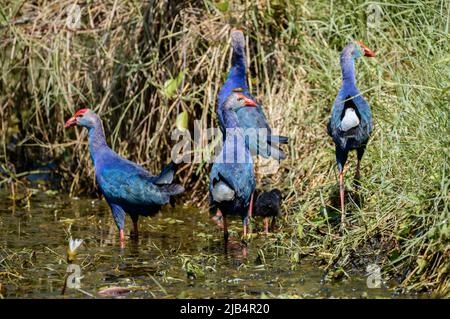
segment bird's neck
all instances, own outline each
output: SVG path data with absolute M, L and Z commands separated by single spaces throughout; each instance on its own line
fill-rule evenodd
M 239 127 L 239 123 L 238 121 L 237 114 L 233 111 L 227 109 L 223 109 L 222 113 L 224 120 L 225 127 L 228 128 L 233 129 Z
M 343 80 L 342 85 L 343 88 L 351 89 L 356 87 L 355 67 L 354 58 L 352 55 L 347 53 L 342 55 L 340 61 L 342 73 Z
M 100 154 L 105 148 L 109 148 L 106 142 L 105 136 L 103 128 L 102 123 L 99 119 L 95 124 L 94 126 L 89 128 L 89 147 L 91 156 L 95 166 L 95 164 Z
M 238 44 L 233 47 L 232 61 L 231 66 L 228 77 L 233 80 L 238 87 L 245 89 L 247 88 L 246 75 L 246 65 L 245 52 L 245 48 L 242 44 Z
M 246 70 L 246 66 L 245 47 L 244 43 L 238 42 L 236 43 L 232 43 L 232 59 L 230 68 L 226 80 L 219 93 L 218 99 L 219 117 L 220 123 L 224 123 L 222 116 L 220 112 L 227 97 L 232 93 L 233 89 L 241 88 L 244 92 L 248 92 L 248 88 Z

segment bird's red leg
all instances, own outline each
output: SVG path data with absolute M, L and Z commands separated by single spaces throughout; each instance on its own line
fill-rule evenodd
M 268 217 L 264 217 L 264 230 L 265 234 L 268 234 L 269 232 L 269 219 Z
M 244 219 L 243 224 L 243 234 L 245 238 L 247 235 L 247 224 L 246 219 Z
M 253 204 L 253 201 L 254 191 L 251 195 L 250 200 L 250 204 L 248 214 L 248 216 L 251 220 L 252 216 Z
M 339 177 L 340 198 L 341 204 L 341 222 L 342 226 L 345 226 L 345 217 L 344 198 L 344 179 L 343 172 L 340 172 Z
M 211 218 L 219 227 L 223 227 L 223 215 L 221 211 L 219 210 L 221 209 L 217 209 L 217 211 L 215 215 Z
M 122 229 L 121 228 L 119 232 L 120 242 L 121 248 L 124 248 L 125 240 L 124 230 Z
M 247 248 L 245 245 L 242 249 L 242 253 L 243 257 L 247 257 L 248 253 Z
M 253 199 L 254 193 L 253 191 L 250 197 L 250 201 L 248 213 L 248 217 L 245 221 L 244 219 L 245 226 L 244 224 L 244 236 L 246 236 L 247 232 L 247 222 L 249 226 L 249 233 L 251 233 L 251 226 L 250 222 L 252 217 L 253 205 Z

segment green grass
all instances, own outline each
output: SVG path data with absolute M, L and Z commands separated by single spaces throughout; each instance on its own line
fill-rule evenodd
M 289 156 L 276 175 L 260 177 L 260 184 L 274 184 L 283 189 L 287 196 L 285 208 L 288 214 L 284 228 L 290 239 L 286 243 L 294 263 L 305 255 L 314 255 L 331 272 L 343 267 L 364 269 L 366 263 L 376 263 L 383 267 L 383 276 L 398 279 L 405 289 L 435 292 L 437 296 L 448 295 L 449 236 L 449 73 L 449 5 L 447 1 L 410 0 L 405 3 L 360 1 L 221 1 L 221 5 L 207 0 L 167 6 L 160 0 L 151 8 L 148 2 L 110 2 L 83 5 L 81 31 L 73 32 L 64 29 L 65 17 L 61 12 L 71 1 L 57 2 L 36 8 L 16 0 L 0 9 L 2 78 L 0 82 L 0 137 L 4 146 L 0 154 L 3 165 L 11 169 L 14 182 L 24 181 L 19 174 L 32 170 L 32 163 L 54 160 L 62 177 L 61 187 L 73 193 L 92 192 L 95 186 L 85 130 L 64 131 L 62 124 L 77 108 L 92 107 L 103 117 L 110 144 L 121 154 L 155 171 L 170 158 L 170 133 L 175 126 L 177 110 L 187 111 L 191 123 L 197 118 L 206 127 L 216 126 L 215 109 L 218 90 L 226 75 L 230 56 L 228 38 L 230 27 L 243 27 L 248 41 L 250 81 L 253 93 L 261 100 L 274 127 L 290 137 Z M 376 52 L 378 60 L 360 59 L 356 64 L 358 85 L 371 106 L 374 116 L 375 130 L 362 163 L 362 183 L 357 197 L 352 180 L 356 157 L 350 156 L 346 178 L 348 218 L 350 222 L 347 233 L 341 234 L 332 217 L 336 214 L 337 174 L 332 143 L 326 132 L 326 124 L 340 84 L 339 52 L 350 39 L 360 39 Z M 209 165 L 186 164 L 179 176 L 193 195 L 193 202 L 206 204 Z M 167 89 L 167 83 L 186 69 L 184 88 L 171 93 Z M 374 28 L 367 25 L 372 5 L 377 5 L 383 12 Z M 23 24 L 8 24 L 13 17 L 29 19 Z M 187 55 L 183 68 L 183 53 Z

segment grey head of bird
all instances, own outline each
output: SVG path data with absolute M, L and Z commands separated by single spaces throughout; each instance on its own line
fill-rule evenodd
M 227 98 L 224 104 L 224 110 L 233 111 L 235 112 L 244 107 L 256 107 L 257 103 L 252 99 L 247 97 L 243 94 L 242 93 L 232 92 Z
M 348 59 L 350 57 L 354 59 L 357 59 L 363 56 L 368 57 L 375 57 L 375 53 L 373 51 L 360 41 L 356 40 L 354 40 L 345 46 L 341 53 L 341 58 L 346 58 Z
M 93 111 L 89 109 L 85 108 L 77 111 L 64 125 L 65 129 L 74 126 L 82 126 L 88 128 L 94 127 L 99 120 L 100 120 L 97 114 Z

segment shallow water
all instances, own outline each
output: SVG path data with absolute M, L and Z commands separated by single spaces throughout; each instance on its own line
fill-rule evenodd
M 140 298 L 235 298 L 285 297 L 318 298 L 343 297 L 347 298 L 372 297 L 390 298 L 394 296 L 393 291 L 385 288 L 368 289 L 365 276 L 354 276 L 337 283 L 323 282 L 323 271 L 311 261 L 304 261 L 294 267 L 282 248 L 278 248 L 280 236 L 257 235 L 248 242 L 246 248 L 238 239 L 232 239 L 225 252 L 221 231 L 210 219 L 208 212 L 192 207 L 178 206 L 174 209 L 167 207 L 155 217 L 141 218 L 139 223 L 141 234 L 138 240 L 127 239 L 125 247 L 121 249 L 118 239 L 118 232 L 114 224 L 109 208 L 104 200 L 84 198 L 77 199 L 40 192 L 31 197 L 29 208 L 25 199 L 14 204 L 7 193 L 0 193 L 0 294 L 6 298 L 106 298 L 98 292 L 108 287 L 128 287 L 130 291 L 113 297 Z M 68 240 L 70 236 L 84 240 L 74 263 L 81 267 L 80 289 L 68 288 L 61 295 L 66 276 Z M 232 235 L 240 233 L 240 222 L 236 221 L 231 224 Z M 131 229 L 130 221 L 127 216 L 126 233 Z

